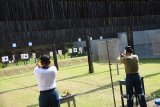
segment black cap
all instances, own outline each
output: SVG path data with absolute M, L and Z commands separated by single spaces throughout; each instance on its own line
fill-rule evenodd
M 133 53 L 133 50 L 131 46 L 126 46 L 125 48 L 126 52 Z
M 46 55 L 44 55 L 40 57 L 41 64 L 48 64 L 46 65 L 50 64 L 50 57 Z
M 125 50 L 129 48 L 133 48 L 131 46 L 127 46 L 126 45 Z

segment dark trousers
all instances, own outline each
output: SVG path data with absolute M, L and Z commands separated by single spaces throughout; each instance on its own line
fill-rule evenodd
M 141 79 L 139 75 L 140 74 L 127 74 L 126 77 L 126 84 L 127 98 L 127 107 L 133 107 L 133 90 L 134 88 L 136 95 L 138 96 L 139 104 L 140 102 L 140 107 L 147 107 L 146 100 L 145 101 L 144 91 L 142 87 Z
M 39 100 L 39 107 L 60 107 L 59 95 L 56 89 L 55 88 L 50 90 L 45 91 L 41 91 L 40 93 Z

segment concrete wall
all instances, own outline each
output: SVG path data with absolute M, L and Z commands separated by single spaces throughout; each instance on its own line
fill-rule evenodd
M 159 36 L 160 38 L 160 29 L 156 30 L 152 30 L 142 31 L 134 31 L 133 33 L 133 37 L 135 52 L 139 57 L 140 58 L 160 58 L 160 53 L 158 56 L 156 53 L 155 55 L 153 51 L 152 38 L 154 38 L 155 36 Z M 124 47 L 128 45 L 127 40 L 127 36 L 126 32 L 121 32 L 123 33 L 117 33 L 119 40 L 119 44 L 120 52 L 124 51 Z M 108 40 L 107 39 L 103 39 L 101 40 L 91 40 L 91 47 L 94 60 L 95 59 L 99 58 L 98 57 L 98 55 L 97 42 L 102 41 Z M 84 41 L 80 41 L 82 42 L 76 42 L 75 41 L 74 46 L 78 47 L 80 46 L 84 47 L 86 46 L 86 42 Z M 160 47 L 156 47 L 156 48 L 160 48 Z
M 137 31 L 133 32 L 133 36 L 134 44 L 135 52 L 138 56 L 139 55 L 140 58 L 160 58 L 160 53 L 159 55 L 155 55 L 153 52 L 152 38 L 153 38 L 158 35 L 159 37 L 160 35 L 160 30 L 149 30 L 145 31 Z M 160 48 L 160 47 L 156 47 L 159 48 Z
M 160 54 L 158 55 L 157 55 L 153 53 L 153 49 L 152 38 L 159 36 L 160 38 L 160 30 L 158 29 L 159 30 L 155 30 L 139 31 L 134 31 L 133 34 L 133 39 L 135 52 L 139 57 L 140 58 L 160 58 Z M 126 32 L 121 32 L 123 33 L 118 33 L 118 35 L 120 42 L 120 51 L 123 51 L 125 46 L 127 46 L 128 42 L 127 44 L 127 36 Z M 160 47 L 156 47 L 156 48 L 160 48 Z M 160 45 L 160 42 L 159 43 Z
M 94 60 L 97 60 L 98 58 L 98 53 L 97 42 L 102 41 L 108 40 L 106 39 L 100 39 L 98 40 L 91 40 L 91 44 L 92 56 Z M 82 41 L 78 42 L 74 42 L 74 47 L 86 47 L 86 42 L 85 41 Z

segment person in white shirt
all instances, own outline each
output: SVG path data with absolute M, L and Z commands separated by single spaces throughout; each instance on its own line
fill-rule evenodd
M 38 85 L 40 93 L 39 98 L 39 107 L 60 107 L 59 95 L 56 89 L 56 82 L 57 68 L 54 66 L 50 66 L 51 61 L 50 60 L 49 56 L 45 55 L 43 55 L 40 59 L 40 64 L 37 64 L 37 65 L 34 70 L 34 74 L 37 80 Z

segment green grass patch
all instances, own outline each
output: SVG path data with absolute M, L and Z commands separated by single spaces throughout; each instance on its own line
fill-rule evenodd
M 0 77 L 7 76 L 9 76 L 23 73 L 27 72 L 31 72 L 34 68 L 36 65 L 32 59 L 31 62 L 25 65 L 23 64 L 16 66 L 14 63 L 14 65 L 12 64 L 5 68 L 1 69 L 0 70 Z M 82 64 L 87 62 L 87 58 L 85 55 L 84 57 L 72 58 L 70 58 L 62 60 L 58 60 L 58 64 L 60 69 L 64 67 L 68 67 L 70 66 Z
M 62 94 L 64 90 L 68 90 L 73 94 L 77 94 L 77 93 L 81 94 L 80 96 L 76 96 L 76 99 L 77 107 L 113 107 L 113 102 L 110 78 L 108 66 L 108 64 L 104 64 L 94 63 L 94 67 L 95 73 L 89 74 L 88 73 L 88 67 L 87 63 L 82 63 L 66 67 L 62 67 L 58 72 L 57 81 L 57 88 L 59 92 L 60 96 Z M 24 72 L 24 73 L 11 76 L 4 76 L 0 78 L 0 107 L 38 107 L 38 98 L 39 94 L 37 85 L 36 80 L 33 75 L 33 68 L 31 71 L 31 68 L 29 72 Z M 144 60 L 140 60 L 140 74 L 145 77 L 144 78 L 145 87 L 147 96 L 150 96 L 151 99 L 160 95 L 160 71 L 159 67 L 160 65 L 160 61 L 156 59 L 146 60 L 142 59 Z M 113 83 L 114 81 L 115 95 L 116 99 L 117 107 L 121 106 L 120 92 L 119 87 L 118 81 L 125 78 L 124 66 L 121 64 L 120 66 L 119 64 L 119 69 L 120 75 L 117 75 L 116 65 L 112 65 Z M 60 107 L 67 107 L 67 104 L 62 104 L 62 106 Z

